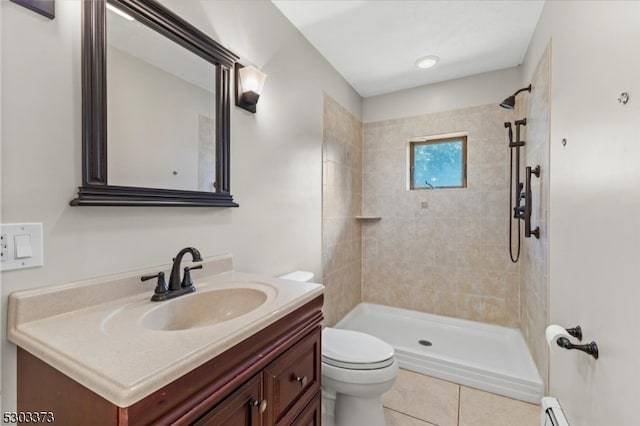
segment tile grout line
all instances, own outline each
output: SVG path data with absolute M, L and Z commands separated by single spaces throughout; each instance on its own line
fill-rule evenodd
M 382 406 L 388 410 L 392 411 L 417 420 L 421 422 L 423 422 L 429 425 L 438 426 L 440 425 L 433 423 L 423 419 L 397 410 L 386 406 Z

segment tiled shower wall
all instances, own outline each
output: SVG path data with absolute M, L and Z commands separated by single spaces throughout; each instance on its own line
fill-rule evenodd
M 332 326 L 361 301 L 361 280 L 362 242 L 360 225 L 354 217 L 361 213 L 362 196 L 362 123 L 334 100 L 325 95 L 323 119 L 323 198 L 322 229 L 322 265 L 323 273 L 322 282 L 326 286 L 324 307 L 325 325 Z
M 519 100 L 517 111 L 522 111 L 521 116 L 527 116 L 527 123 L 525 135 L 526 164 L 533 167 L 540 164 L 541 174 L 539 179 L 532 177 L 532 226 L 540 226 L 540 239 L 531 238 L 524 241 L 521 270 L 521 329 L 541 375 L 546 383 L 548 378 L 549 350 L 545 340 L 545 329 L 548 324 L 548 288 L 549 284 L 548 273 L 548 246 L 549 242 L 547 221 L 549 192 L 549 149 L 550 127 L 549 115 L 550 95 L 550 46 L 548 46 L 541 58 L 532 77 L 532 92 Z
M 438 113 L 364 124 L 363 165 L 363 215 L 381 215 L 380 221 L 368 221 L 362 225 L 362 301 L 383 304 L 426 312 L 517 327 L 520 320 L 520 265 L 510 262 L 508 249 L 509 187 L 509 150 L 504 122 L 515 120 L 514 113 L 492 104 Z M 463 189 L 408 190 L 408 140 L 413 137 L 448 134 L 455 132 L 468 132 L 468 187 Z

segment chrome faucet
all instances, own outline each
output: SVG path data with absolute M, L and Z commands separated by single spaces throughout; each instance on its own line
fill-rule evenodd
M 184 268 L 184 276 L 182 280 L 180 278 L 180 270 L 182 259 L 186 253 L 190 253 L 194 262 L 201 262 L 202 258 L 199 251 L 192 247 L 186 247 L 179 251 L 174 259 L 169 279 L 169 285 L 166 284 L 164 272 L 140 277 L 142 282 L 157 277 L 158 281 L 151 300 L 154 301 L 161 301 L 171 299 L 189 293 L 194 292 L 196 289 L 191 278 L 190 271 L 194 269 L 202 269 L 202 265 Z

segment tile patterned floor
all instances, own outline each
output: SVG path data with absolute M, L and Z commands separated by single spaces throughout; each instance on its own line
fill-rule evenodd
M 540 411 L 539 406 L 492 394 L 405 370 L 400 371 L 394 387 L 382 397 L 387 426 L 539 426 Z

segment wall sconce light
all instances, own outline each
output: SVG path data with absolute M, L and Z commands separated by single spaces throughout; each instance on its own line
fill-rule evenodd
M 259 70 L 252 66 L 244 66 L 238 63 L 235 64 L 236 106 L 237 106 L 253 113 L 256 113 L 256 106 L 266 78 L 266 75 Z

